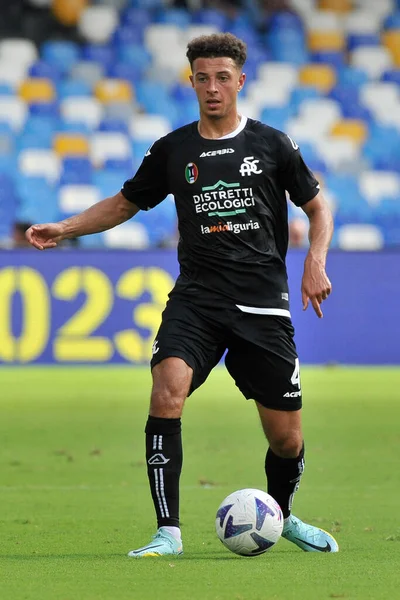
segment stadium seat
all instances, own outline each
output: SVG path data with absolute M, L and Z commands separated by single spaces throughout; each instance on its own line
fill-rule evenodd
M 79 97 L 92 95 L 92 85 L 85 81 L 77 79 L 65 79 L 57 83 L 57 92 L 58 96 L 61 100 L 64 98 L 72 96 L 79 96 Z
M 96 98 L 85 96 L 80 97 L 70 96 L 60 101 L 60 113 L 63 119 L 67 121 L 84 123 L 90 128 L 94 129 L 98 127 L 103 115 L 103 111 L 102 106 Z
M 269 61 L 259 64 L 257 71 L 257 79 L 262 82 L 266 86 L 274 86 L 292 91 L 298 82 L 298 70 L 293 64 Z
M 299 75 L 300 83 L 306 86 L 314 86 L 323 93 L 329 93 L 336 83 L 336 74 L 334 70 L 330 65 L 318 64 L 307 64 L 300 68 Z
M 352 138 L 343 137 L 325 136 L 327 137 L 318 139 L 316 144 L 320 155 L 327 165 L 329 169 L 333 171 L 352 172 L 358 172 L 360 169 L 360 161 L 361 153 L 359 145 Z
M 118 14 L 116 9 L 111 6 L 98 6 L 97 5 L 85 7 L 81 14 L 77 25 L 80 35 L 91 43 L 99 44 L 103 44 L 110 41 L 118 25 Z
M 33 176 L 44 177 L 50 184 L 54 183 L 59 179 L 60 173 L 60 159 L 52 150 L 26 149 L 21 151 L 18 158 L 18 163 L 21 173 L 26 176 Z
M 63 73 L 67 73 L 79 58 L 80 51 L 78 45 L 71 41 L 55 40 L 48 40 L 41 45 L 41 56 L 44 61 L 59 68 Z
M 392 57 L 393 63 L 396 67 L 400 67 L 400 26 L 399 29 L 395 29 L 384 32 L 382 38 L 383 44 L 390 52 Z
M 91 185 L 93 178 L 93 170 L 91 162 L 88 157 L 72 156 L 66 156 L 61 163 L 61 173 L 59 182 L 60 186 L 69 185 L 74 185 L 78 184 L 83 185 Z
M 330 134 L 334 137 L 343 137 L 350 138 L 359 145 L 363 144 L 367 137 L 368 131 L 366 124 L 362 120 L 352 119 L 345 119 L 336 122 L 333 126 Z
M 126 223 L 117 227 L 104 232 L 105 244 L 111 248 L 124 248 L 134 250 L 139 250 L 148 248 L 150 246 L 149 237 L 145 226 L 141 223 L 133 221 L 132 222 Z
M 75 26 L 78 22 L 82 12 L 86 6 L 89 0 L 75 0 L 72 2 L 65 2 L 65 0 L 52 0 L 51 6 L 53 14 L 59 22 L 68 27 Z
M 9 96 L 0 96 L 0 121 L 4 121 L 10 123 L 14 130 L 15 131 L 20 131 L 24 125 L 27 117 L 27 107 L 25 103 L 20 98 Z
M 375 225 L 367 224 L 348 224 L 340 227 L 337 235 L 339 248 L 348 251 L 357 251 L 380 250 L 383 246 L 384 242 L 382 232 Z
M 308 33 L 308 47 L 311 52 L 330 51 L 343 51 L 346 45 L 345 38 L 342 32 L 338 31 L 319 31 L 313 30 Z
M 327 10 L 335 12 L 342 14 L 348 14 L 352 9 L 352 4 L 351 0 L 318 0 L 318 8 L 321 10 Z
M 28 74 L 30 78 L 46 79 L 54 83 L 58 83 L 61 79 L 63 75 L 62 71 L 57 65 L 53 65 L 41 60 L 34 63 L 29 67 Z
M 93 165 L 97 168 L 101 168 L 107 159 L 112 158 L 126 159 L 132 156 L 131 145 L 128 136 L 120 133 L 108 132 L 97 132 L 92 135 L 90 142 L 90 155 Z
M 312 123 L 322 131 L 326 132 L 330 131 L 331 127 L 341 118 L 341 106 L 337 101 L 327 98 L 318 98 L 312 99 L 307 99 L 302 102 L 299 107 L 299 116 L 300 116 Z
M 133 97 L 132 87 L 129 81 L 117 79 L 105 79 L 100 81 L 96 84 L 94 92 L 97 99 L 102 103 L 123 102 L 127 103 L 132 101 Z
M 66 134 L 59 134 L 55 135 L 54 142 L 54 149 L 57 154 L 61 157 L 72 156 L 87 156 L 89 153 L 89 144 L 87 138 L 81 135 L 70 135 Z
M 385 71 L 393 67 L 393 60 L 391 54 L 387 48 L 383 46 L 360 46 L 349 53 L 350 55 L 349 65 L 360 68 L 367 72 L 371 79 L 379 79 Z
M 67 185 L 59 187 L 58 198 L 58 206 L 62 214 L 67 215 L 72 215 L 87 209 L 95 203 L 101 200 L 99 192 L 95 186 L 87 185 Z
M 373 81 L 361 87 L 359 95 L 360 103 L 367 108 L 378 118 L 385 113 L 392 111 L 396 112 L 400 112 L 400 93 L 397 84 L 392 82 Z
M 48 103 L 53 101 L 57 95 L 53 84 L 51 80 L 43 78 L 33 78 L 31 79 L 27 79 L 23 81 L 20 87 L 19 92 L 20 97 L 28 104 L 35 103 Z
M 400 176 L 398 173 L 387 171 L 365 171 L 360 174 L 359 183 L 360 191 L 371 204 L 379 203 L 384 198 L 400 198 Z
M 166 117 L 154 115 L 147 115 L 135 115 L 132 119 L 130 125 L 130 133 L 134 140 L 139 141 L 143 141 L 147 143 L 152 143 L 172 130 L 171 124 Z
M 19 221 L 30 222 L 53 222 L 57 220 L 59 216 L 54 187 L 44 178 L 36 176 L 24 176 L 21 174 L 16 185 L 19 202 L 16 216 Z
M 259 81 L 250 82 L 246 87 L 247 91 L 246 98 L 255 104 L 260 108 L 265 107 L 283 107 L 289 103 L 291 91 L 289 87 L 267 86 L 263 81 L 257 80 Z
M 15 66 L 18 65 L 23 65 L 26 69 L 38 59 L 38 53 L 35 45 L 31 40 L 23 38 L 5 38 L 0 41 L 0 61 L 9 62 Z
M 93 88 L 96 83 L 104 77 L 105 67 L 101 64 L 94 62 L 90 60 L 83 60 L 75 63 L 71 69 L 70 74 L 70 81 L 78 81 L 83 82 Z

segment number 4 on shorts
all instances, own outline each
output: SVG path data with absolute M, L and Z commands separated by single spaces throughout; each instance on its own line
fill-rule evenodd
M 291 377 L 291 382 L 293 386 L 297 386 L 300 390 L 301 389 L 300 378 L 300 371 L 299 358 L 295 358 L 295 365 L 293 373 Z

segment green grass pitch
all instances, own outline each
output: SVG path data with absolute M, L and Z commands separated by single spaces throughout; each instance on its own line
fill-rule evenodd
M 320 600 L 327 598 L 370 600 L 398 598 L 400 577 L 399 468 L 400 416 L 400 370 L 371 368 L 303 368 L 304 428 L 306 443 L 306 470 L 294 504 L 294 514 L 333 532 L 341 546 L 338 555 L 305 553 L 282 538 L 272 550 L 256 558 L 242 558 L 230 553 L 217 539 L 214 529 L 215 511 L 222 500 L 229 492 L 242 487 L 265 487 L 263 466 L 266 447 L 253 403 L 244 401 L 224 369 L 216 369 L 206 383 L 187 401 L 183 421 L 184 452 L 181 509 L 185 553 L 182 557 L 133 560 L 126 557 L 126 552 L 147 542 L 156 529 L 144 462 L 144 425 L 147 413 L 150 379 L 148 368 L 1 368 L 0 433 L 0 599 L 7 600 Z

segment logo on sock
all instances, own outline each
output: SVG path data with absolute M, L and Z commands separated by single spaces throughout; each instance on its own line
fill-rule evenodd
M 162 454 L 160 453 L 156 453 L 158 454 L 154 454 L 148 461 L 148 465 L 163 465 L 169 462 L 170 461 L 169 457 L 168 459 Z

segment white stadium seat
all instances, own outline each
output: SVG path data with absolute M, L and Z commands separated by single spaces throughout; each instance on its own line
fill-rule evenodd
M 290 96 L 290 89 L 284 87 L 266 86 L 263 81 L 252 81 L 247 86 L 247 93 L 246 98 L 260 108 L 265 107 L 284 107 L 289 102 Z
M 65 121 L 85 123 L 90 128 L 95 129 L 99 124 L 103 115 L 103 106 L 98 100 L 92 97 L 81 96 L 71 96 L 63 99 L 60 103 L 60 112 Z
M 109 42 L 118 25 L 119 19 L 117 10 L 110 6 L 89 6 L 83 10 L 83 11 L 78 22 L 78 30 L 81 35 L 90 42 L 102 44 Z
M 0 41 L 0 61 L 8 61 L 14 65 L 24 65 L 28 67 L 36 61 L 38 57 L 38 52 L 34 43 L 28 39 L 20 38 L 6 38 Z
M 26 149 L 20 152 L 18 159 L 19 168 L 22 173 L 27 176 L 34 176 L 45 177 L 49 183 L 54 183 L 59 179 L 60 173 L 60 160 L 54 151 L 43 149 Z
M 58 203 L 60 211 L 67 214 L 75 214 L 84 210 L 85 210 L 100 200 L 101 200 L 99 191 L 96 186 L 86 185 L 64 185 L 66 186 L 61 186 L 59 190 Z
M 388 48 L 381 46 L 359 46 L 350 52 L 350 65 L 361 69 L 368 73 L 369 77 L 372 79 L 379 79 L 382 74 L 387 70 L 393 68 L 393 60 Z
M 150 245 L 149 237 L 145 226 L 141 223 L 132 221 L 131 223 L 126 223 L 115 228 L 108 230 L 104 233 L 105 242 L 107 246 L 115 248 L 140 249 L 147 249 Z
M 166 117 L 159 115 L 148 115 L 144 114 L 140 115 L 139 114 L 133 116 L 130 123 L 130 134 L 135 141 L 140 141 L 152 143 L 159 138 L 168 134 L 172 129 L 171 123 L 169 121 Z
M 272 86 L 291 90 L 298 84 L 298 70 L 295 65 L 289 63 L 277 62 L 270 61 L 272 62 L 265 62 L 260 64 L 257 71 L 258 80 L 263 82 L 267 86 Z
M 342 31 L 342 24 L 341 20 L 339 16 L 336 12 L 325 10 L 315 10 L 308 13 L 306 22 L 304 23 L 309 31 L 338 32 Z
M 357 171 L 360 159 L 360 147 L 354 140 L 347 137 L 327 136 L 317 141 L 316 146 L 319 154 L 326 163 L 328 167 L 334 171 L 342 170 L 349 171 L 353 170 Z
M 359 186 L 361 192 L 370 204 L 375 204 L 380 202 L 384 198 L 388 198 L 390 197 L 394 199 L 400 198 L 400 176 L 398 173 L 389 171 L 365 171 L 359 175 Z
M 368 108 L 377 116 L 392 111 L 396 112 L 400 111 L 400 93 L 398 85 L 393 82 L 382 82 L 372 81 L 363 85 L 360 90 L 360 103 Z
M 91 136 L 90 145 L 90 156 L 93 163 L 99 169 L 108 158 L 122 159 L 131 158 L 132 154 L 130 142 L 129 138 L 125 135 L 121 133 L 109 132 L 96 132 Z
M 340 249 L 348 251 L 355 251 L 360 250 L 367 251 L 369 250 L 373 251 L 381 249 L 384 243 L 382 232 L 376 226 L 367 224 L 347 224 L 340 227 L 337 234 L 338 240 L 338 245 Z
M 16 90 L 27 76 L 28 70 L 28 66 L 23 63 L 18 63 L 14 64 L 7 59 L 0 59 L 0 83 L 4 83 L 9 85 Z
M 344 31 L 348 34 L 379 34 L 381 27 L 381 19 L 372 13 L 364 6 L 359 9 L 350 12 L 343 17 L 343 25 Z
M 20 98 L 11 96 L 0 96 L 0 121 L 10 123 L 12 127 L 15 131 L 20 131 L 24 125 L 27 117 L 27 105 Z

